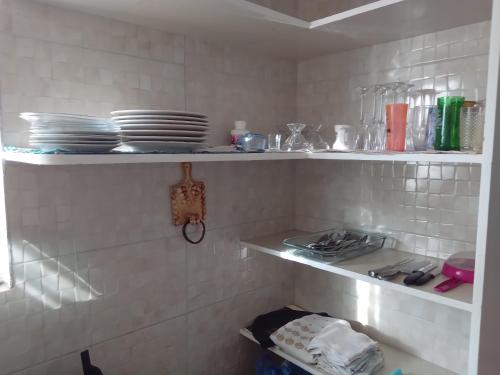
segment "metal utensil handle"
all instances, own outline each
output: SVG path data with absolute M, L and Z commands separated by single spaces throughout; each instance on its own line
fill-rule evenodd
M 401 266 L 408 263 L 413 261 L 415 259 L 413 258 L 406 258 L 402 260 L 401 261 L 394 264 L 384 266 L 376 269 L 370 270 L 368 271 L 368 275 L 372 277 L 377 277 L 378 274 L 385 271 L 393 269 L 396 267 Z

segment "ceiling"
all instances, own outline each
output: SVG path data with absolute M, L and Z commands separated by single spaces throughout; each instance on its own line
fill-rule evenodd
M 188 35 L 223 44 L 235 45 L 244 49 L 282 58 L 295 59 L 305 59 L 330 53 L 347 50 L 404 38 L 486 20 L 491 18 L 491 0 L 381 0 L 374 2 L 365 1 L 365 5 L 312 22 L 308 22 L 245 0 L 37 0 L 37 1 L 81 11 L 170 32 Z

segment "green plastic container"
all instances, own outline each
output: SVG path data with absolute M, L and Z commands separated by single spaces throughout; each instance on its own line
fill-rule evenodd
M 434 148 L 437 150 L 455 150 L 460 151 L 460 117 L 461 107 L 463 106 L 465 98 L 456 96 L 438 97 L 437 108 L 438 106 L 438 113 L 435 132 L 435 139 Z

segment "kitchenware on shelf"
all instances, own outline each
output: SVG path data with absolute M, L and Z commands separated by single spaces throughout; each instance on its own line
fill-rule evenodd
M 385 109 L 387 130 L 387 138 L 386 149 L 392 151 L 405 151 L 406 141 L 406 133 L 408 113 L 408 91 L 413 85 L 401 82 L 395 82 L 386 85 L 387 89 L 387 93 Z
M 237 143 L 244 151 L 251 152 L 262 152 L 266 149 L 267 145 L 267 140 L 265 136 L 261 134 L 251 133 L 247 133 L 247 134 L 240 136 Z
M 267 151 L 271 152 L 280 151 L 281 149 L 281 134 L 278 134 L 274 133 L 272 134 L 268 134 Z
M 201 119 L 205 119 L 208 117 L 204 114 L 194 112 L 174 110 L 163 110 L 141 109 L 131 109 L 129 110 L 118 110 L 111 112 L 112 117 L 129 116 L 168 116 L 194 117 Z
M 408 120 L 406 136 L 406 150 L 421 151 L 434 148 L 432 142 L 429 148 L 429 133 L 434 130 L 432 127 L 435 123 L 432 115 L 434 113 L 432 108 L 435 104 L 436 91 L 433 89 L 421 89 L 419 90 L 413 90 L 409 91 L 409 97 Z M 417 127 L 423 123 L 418 121 L 422 119 L 422 113 L 418 114 L 414 113 L 417 111 L 423 111 L 419 107 L 428 107 L 429 111 L 426 115 L 429 119 L 426 124 L 427 128 L 427 132 L 425 135 L 426 143 L 423 147 L 421 143 L 424 136 L 420 133 L 415 135 L 415 133 L 423 130 Z
M 331 230 L 285 239 L 283 243 L 288 246 L 290 246 L 294 249 L 289 250 L 292 254 L 321 260 L 327 263 L 335 263 L 370 253 L 383 247 L 386 238 L 383 234 L 365 232 L 354 230 L 337 230 L 333 229 Z
M 308 127 L 310 131 L 308 140 L 310 145 L 311 151 L 322 151 L 327 150 L 330 148 L 329 144 L 325 141 L 324 140 L 320 132 L 323 126 L 322 124 L 317 124 L 319 125 L 311 125 Z
M 480 153 L 482 149 L 484 126 L 484 108 L 480 103 L 476 103 L 471 106 L 464 106 L 461 108 L 460 129 L 460 149 L 463 151 L 472 151 Z
M 349 125 L 335 125 L 334 127 L 336 135 L 336 139 L 332 147 L 333 150 L 338 151 L 351 151 L 355 149 L 356 141 L 354 134 L 354 128 Z
M 393 264 L 383 266 L 379 268 L 370 270 L 368 271 L 368 275 L 371 277 L 377 278 L 379 273 L 384 272 L 390 269 L 394 269 L 414 261 L 414 258 L 406 258 L 402 260 Z
M 458 96 L 445 96 L 438 98 L 437 103 L 438 112 L 435 133 L 435 139 L 434 148 L 437 150 L 441 150 L 446 151 L 451 150 L 460 151 L 460 112 L 464 102 L 465 98 Z
M 282 148 L 283 151 L 293 152 L 294 151 L 310 151 L 310 144 L 306 140 L 302 134 L 302 132 L 307 125 L 300 123 L 288 123 L 287 126 L 291 132 L 291 135 L 286 139 L 284 144 Z
M 449 257 L 445 262 L 441 271 L 443 275 L 450 278 L 434 287 L 434 290 L 441 292 L 446 292 L 455 288 L 464 283 L 473 283 L 474 279 L 475 261 L 475 252 L 459 252 Z
M 383 85 L 378 84 L 373 86 L 372 99 L 372 115 L 367 127 L 368 139 L 368 143 L 367 148 L 372 151 L 381 151 L 385 150 L 386 136 L 385 121 L 382 112 L 384 97 L 387 88 Z
M 415 151 L 425 151 L 428 147 L 429 127 L 433 125 L 434 120 L 433 115 L 435 112 L 435 106 L 417 106 L 412 109 L 411 131 L 412 139 L 412 144 Z
M 405 278 L 403 281 L 405 285 L 421 285 L 423 284 L 419 284 L 421 279 L 423 278 L 432 271 L 438 267 L 435 264 L 431 263 L 418 269 L 414 271 L 407 276 Z
M 40 113 L 26 112 L 20 114 L 20 117 L 30 123 L 30 131 L 29 142 L 30 146 L 41 150 L 45 152 L 97 153 L 106 152 L 120 145 L 119 128 L 108 119 L 91 116 L 55 113 Z
M 430 264 L 431 262 L 424 260 L 414 260 L 401 266 L 392 268 L 378 273 L 376 277 L 380 280 L 385 280 L 387 281 L 392 280 L 402 274 L 410 274 L 415 271 Z
M 432 270 L 428 272 L 427 273 L 416 280 L 414 285 L 416 286 L 420 286 L 424 285 L 435 278 L 436 276 L 440 274 L 440 272 L 438 268 L 437 267 Z
M 365 151 L 369 151 L 371 149 L 370 144 L 370 131 L 369 122 L 366 117 L 366 105 L 367 93 L 369 89 L 368 87 L 358 87 L 357 90 L 359 94 L 360 98 L 360 121 L 359 119 L 360 130 L 358 140 L 357 149 Z
M 167 110 L 156 110 L 138 109 L 136 110 L 123 110 L 111 112 L 112 116 L 112 121 L 120 127 L 123 149 L 127 151 L 144 152 L 187 153 L 206 146 L 206 139 L 209 129 L 209 122 L 206 115 L 187 111 Z

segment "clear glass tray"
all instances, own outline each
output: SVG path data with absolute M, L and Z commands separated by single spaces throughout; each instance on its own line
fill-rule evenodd
M 282 243 L 293 248 L 289 250 L 292 254 L 320 260 L 332 264 L 367 254 L 377 250 L 383 247 L 386 240 L 386 236 L 379 233 L 374 233 L 348 229 L 344 230 L 334 229 L 286 239 Z

